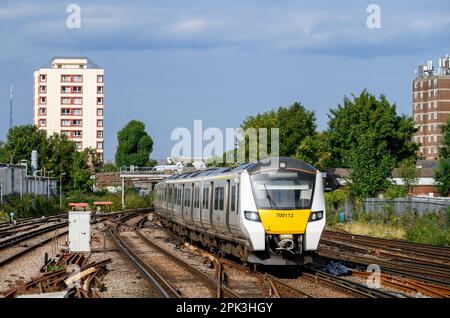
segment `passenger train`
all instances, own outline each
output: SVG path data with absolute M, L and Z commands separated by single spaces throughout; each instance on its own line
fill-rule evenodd
M 252 163 L 246 163 L 235 167 L 217 168 L 171 176 L 155 186 L 155 213 L 161 224 L 186 240 L 200 243 L 205 246 L 216 248 L 225 254 L 230 254 L 240 258 L 243 262 L 270 265 L 302 265 L 312 261 L 312 254 L 317 251 L 319 241 L 325 225 L 325 208 L 323 182 L 320 172 L 310 164 L 289 158 L 275 157 Z

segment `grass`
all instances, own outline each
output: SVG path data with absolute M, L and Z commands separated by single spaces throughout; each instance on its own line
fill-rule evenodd
M 347 232 L 353 234 L 369 236 L 381 238 L 404 240 L 406 239 L 406 231 L 404 227 L 398 226 L 394 226 L 386 224 L 371 223 L 367 223 L 359 221 L 355 221 L 350 223 L 338 223 L 331 226 L 327 226 L 327 229 L 334 230 L 339 230 Z
M 327 224 L 327 229 L 347 232 L 353 234 L 363 235 L 381 238 L 403 240 L 410 242 L 440 246 L 450 247 L 450 208 L 446 208 L 448 210 L 433 214 L 428 214 L 422 217 L 406 214 L 399 218 L 392 218 L 390 213 L 378 214 L 372 214 L 370 217 L 366 214 L 352 222 L 344 223 L 331 222 Z

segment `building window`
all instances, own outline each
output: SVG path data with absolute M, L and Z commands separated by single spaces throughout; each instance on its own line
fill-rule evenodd
M 97 120 L 97 127 L 103 127 L 103 120 Z
M 434 79 L 434 86 L 437 86 L 438 84 L 438 79 Z
M 416 99 L 417 99 L 417 93 L 414 93 L 413 98 Z
M 69 120 L 68 120 L 64 119 L 66 120 L 61 120 L 61 126 L 69 126 L 71 125 L 71 121 Z
M 81 83 L 83 80 L 83 76 L 81 75 L 74 75 L 72 78 L 73 82 Z
M 434 136 L 434 142 L 437 142 L 438 140 L 438 138 L 435 134 Z
M 46 114 L 46 108 L 40 108 L 40 115 L 41 115 L 45 116 Z
M 431 85 L 431 80 L 429 78 L 428 83 L 428 87 L 432 86 Z
M 428 93 L 428 97 L 431 97 L 431 91 L 429 89 Z
M 73 121 L 73 126 L 82 126 L 82 120 L 78 119 L 74 120 Z
M 71 114 L 71 110 L 67 108 L 62 108 L 61 111 L 61 115 L 69 115 Z
M 73 131 L 73 138 L 81 138 L 82 136 L 82 132 L 80 131 Z
M 97 133 L 97 138 L 103 138 L 103 131 L 102 130 L 98 130 Z
M 433 147 L 434 151 L 434 154 L 437 154 L 437 147 Z
M 417 87 L 417 82 L 415 80 L 414 85 L 415 90 Z
M 44 94 L 48 91 L 46 91 L 46 86 L 45 85 L 41 85 L 40 88 L 40 93 Z
M 438 95 L 438 90 L 434 90 L 434 96 L 437 97 Z
M 103 116 L 103 109 L 99 108 L 98 110 L 97 108 L 97 116 Z
M 82 115 L 82 109 L 73 109 L 73 115 L 80 116 Z
M 416 110 L 417 112 L 418 108 L 418 105 L 416 105 L 418 104 L 414 105 L 414 110 Z
M 61 100 L 61 104 L 66 105 L 70 105 L 71 103 L 71 98 L 67 97 L 62 97 Z
M 103 149 L 103 142 L 97 142 L 97 149 Z
M 103 86 L 97 86 L 97 93 L 99 94 L 103 94 Z
M 434 101 L 434 108 L 437 108 L 437 101 Z
M 45 74 L 41 74 L 40 77 L 40 82 L 46 82 L 46 75 Z
M 431 102 L 428 102 L 428 109 L 431 109 Z
M 76 142 L 76 149 L 78 150 L 82 150 L 82 143 L 80 142 Z
M 62 75 L 61 78 L 61 82 L 68 83 L 66 82 L 71 82 L 71 76 L 69 75 Z
M 81 105 L 82 103 L 82 98 L 80 97 L 77 97 L 73 98 L 73 104 L 76 105 Z
M 431 147 L 428 147 L 428 154 L 431 154 Z
M 420 98 L 423 99 L 423 92 L 420 92 Z
M 61 86 L 61 93 L 63 94 L 67 94 L 71 93 L 71 87 L 69 86 Z
M 74 86 L 73 89 L 73 93 L 82 93 L 82 86 Z
M 428 143 L 432 142 L 431 141 L 431 136 L 428 136 Z
M 61 131 L 61 135 L 63 135 L 69 137 L 70 137 L 70 132 L 68 131 Z
M 40 99 L 39 100 L 41 105 L 46 105 L 46 97 L 40 97 Z
M 103 75 L 98 75 L 97 78 L 97 82 L 99 83 L 103 83 Z
M 431 113 L 428 113 L 428 120 L 431 120 Z
M 103 105 L 103 97 L 97 97 L 97 104 L 99 105 Z
M 423 81 L 420 81 L 420 86 L 422 89 L 423 85 Z
M 438 117 L 438 113 L 435 112 L 434 115 L 434 116 L 435 121 Z
M 40 119 L 39 122 L 39 126 L 42 127 L 46 127 L 46 119 Z
M 422 111 L 423 107 L 423 103 L 420 103 L 420 108 Z

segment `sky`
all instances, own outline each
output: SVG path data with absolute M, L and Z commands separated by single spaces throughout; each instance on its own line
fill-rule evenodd
M 0 140 L 5 140 L 9 124 L 9 85 L 14 85 L 14 124 L 31 124 L 33 116 L 33 72 L 55 56 L 86 56 L 105 69 L 105 160 L 113 159 L 117 144 L 117 133 L 129 120 L 136 119 L 143 121 L 154 142 L 152 158 L 161 159 L 168 157 L 177 141 L 171 140 L 171 132 L 180 126 L 193 130 L 195 119 L 203 119 L 203 130 L 210 127 L 227 128 L 238 127 L 246 117 L 281 106 L 287 106 L 297 101 L 316 113 L 318 130 L 326 129 L 329 109 L 337 106 L 344 98 L 365 89 L 376 95 L 383 94 L 396 105 L 399 113 L 411 115 L 411 87 L 417 65 L 432 59 L 436 64 L 439 57 L 450 53 L 450 0 L 351 1 L 247 0 L 163 0 L 159 1 L 81 0 L 60 1 L 38 0 L 0 0 Z M 71 4 L 77 4 L 81 10 L 81 28 L 68 28 L 66 21 L 70 14 L 66 8 Z M 367 20 L 374 12 L 367 9 L 370 4 L 376 4 L 380 10 L 379 28 L 368 28 Z

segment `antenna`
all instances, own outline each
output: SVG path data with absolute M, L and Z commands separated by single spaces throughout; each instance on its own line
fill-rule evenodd
M 10 112 L 9 125 L 9 129 L 12 129 L 13 127 L 13 87 L 14 86 L 10 85 Z

